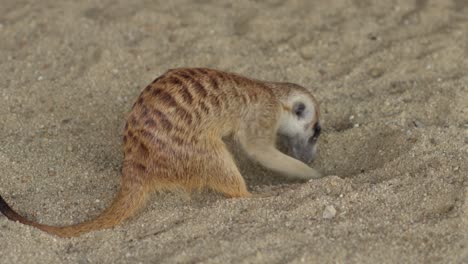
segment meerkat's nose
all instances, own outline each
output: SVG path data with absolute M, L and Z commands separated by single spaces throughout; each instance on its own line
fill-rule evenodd
M 308 139 L 308 143 L 310 144 L 314 144 L 316 143 L 321 132 L 321 126 L 319 122 L 318 122 L 316 123 L 315 124 L 313 128 L 314 132 L 314 134 Z
M 314 126 L 314 137 L 318 138 L 319 134 L 320 136 L 321 130 L 321 126 L 319 122 L 317 122 Z

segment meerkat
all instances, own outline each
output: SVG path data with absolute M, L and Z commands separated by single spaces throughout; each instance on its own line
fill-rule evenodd
M 226 147 L 223 138 L 230 135 L 236 139 L 249 156 L 267 168 L 289 177 L 304 179 L 312 179 L 321 177 L 320 173 L 307 165 L 313 160 L 316 154 L 316 145 L 321 129 L 319 121 L 319 106 L 313 95 L 305 88 L 296 84 L 260 81 L 235 74 L 204 68 L 180 68 L 169 70 L 149 84 L 139 96 L 128 116 L 124 130 L 123 143 L 124 155 L 120 189 L 111 205 L 94 219 L 70 226 L 50 226 L 31 221 L 18 214 L 0 197 L 0 210 L 8 219 L 32 226 L 51 234 L 61 237 L 75 237 L 87 232 L 112 227 L 134 215 L 143 208 L 151 192 L 159 191 L 173 191 L 179 189 L 189 192 L 206 188 L 219 192 L 230 198 L 251 196 L 231 154 Z M 287 137 L 292 154 L 287 155 L 277 149 L 275 144 L 278 134 Z

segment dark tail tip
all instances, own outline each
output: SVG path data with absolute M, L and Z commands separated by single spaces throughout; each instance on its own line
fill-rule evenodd
M 12 209 L 3 198 L 0 194 L 0 212 L 4 215 L 9 219 L 13 221 L 18 221 L 22 222 L 22 220 L 23 218 Z
M 0 212 L 2 212 L 5 216 L 6 214 L 5 212 L 13 210 L 11 208 L 6 202 L 0 194 Z

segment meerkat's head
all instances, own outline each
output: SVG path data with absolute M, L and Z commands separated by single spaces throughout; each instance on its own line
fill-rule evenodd
M 319 106 L 313 95 L 304 88 L 298 85 L 285 83 L 280 86 L 285 86 L 290 89 L 282 90 L 288 92 L 279 95 L 279 98 L 282 104 L 282 110 L 281 117 L 278 129 L 278 133 L 288 139 L 291 155 L 307 164 L 313 161 L 316 155 L 316 148 L 317 141 L 321 132 L 321 126 L 319 120 Z

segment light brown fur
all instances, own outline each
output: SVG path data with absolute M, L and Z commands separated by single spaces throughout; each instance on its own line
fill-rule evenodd
M 313 123 L 318 122 L 318 105 L 312 95 L 303 88 L 297 85 L 284 83 L 271 83 L 246 78 L 239 75 L 208 69 L 176 69 L 170 70 L 147 86 L 136 101 L 128 118 L 124 133 L 124 158 L 120 190 L 111 206 L 95 219 L 75 225 L 62 227 L 49 226 L 29 221 L 13 211 L 0 197 L 0 210 L 9 218 L 62 237 L 76 236 L 89 231 L 112 227 L 133 215 L 144 206 L 149 194 L 155 191 L 182 189 L 190 191 L 208 188 L 224 194 L 228 197 L 249 197 L 250 195 L 243 178 L 222 139 L 226 136 L 233 135 L 251 157 L 267 167 L 293 177 L 306 179 L 320 177 L 319 173 L 302 162 L 282 153 L 274 147 L 281 117 L 291 110 L 291 106 L 283 102 L 293 91 L 309 98 L 315 105 Z

